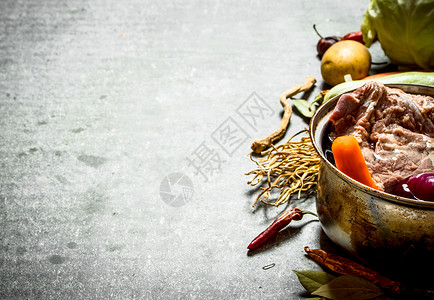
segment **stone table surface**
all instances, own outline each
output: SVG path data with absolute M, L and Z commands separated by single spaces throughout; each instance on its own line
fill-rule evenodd
M 304 255 L 303 247 L 331 249 L 336 248 L 322 232 L 319 222 L 310 216 L 292 224 L 273 241 L 254 253 L 246 251 L 247 244 L 283 211 L 294 206 L 315 211 L 315 197 L 296 200 L 277 208 L 261 205 L 251 208 L 258 190 L 248 186 L 246 172 L 256 167 L 247 155 L 254 139 L 266 136 L 278 127 L 282 114 L 279 98 L 283 91 L 303 82 L 308 74 L 319 79 L 308 100 L 324 88 L 316 51 L 317 36 L 311 27 L 314 23 L 324 35 L 339 35 L 358 30 L 369 1 L 316 1 L 300 0 L 278 1 L 168 1 L 1 0 L 0 5 L 0 274 L 0 299 L 299 299 L 307 296 L 292 270 L 321 270 Z M 294 112 L 285 139 L 308 126 L 308 121 Z

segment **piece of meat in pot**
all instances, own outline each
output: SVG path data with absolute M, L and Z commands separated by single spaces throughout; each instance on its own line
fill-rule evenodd
M 383 84 L 372 81 L 365 84 L 353 92 L 342 95 L 330 117 L 332 124 L 332 137 L 347 135 L 353 135 L 358 141 L 372 176 L 378 187 L 387 192 L 391 191 L 397 183 L 412 175 L 428 172 L 434 172 L 434 154 L 433 150 L 434 140 L 434 98 L 427 96 L 408 94 L 399 89 L 386 88 Z

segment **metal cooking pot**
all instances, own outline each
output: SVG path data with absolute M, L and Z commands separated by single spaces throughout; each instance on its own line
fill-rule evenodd
M 310 125 L 310 134 L 313 144 L 321 159 L 316 199 L 316 204 L 320 222 L 324 232 L 332 241 L 363 261 L 371 265 L 392 267 L 404 272 L 424 270 L 431 272 L 434 260 L 434 202 L 412 200 L 392 195 L 363 186 L 341 172 L 331 163 L 326 159 L 322 146 L 322 141 L 328 119 L 338 100 L 340 95 L 322 105 L 311 120 Z M 434 96 L 434 87 L 406 84 L 389 84 L 385 86 L 401 89 L 406 92 Z

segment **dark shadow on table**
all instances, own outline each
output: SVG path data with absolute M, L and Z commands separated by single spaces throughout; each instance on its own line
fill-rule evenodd
M 328 252 L 333 253 L 351 260 L 376 271 L 382 275 L 397 282 L 401 282 L 408 291 L 408 295 L 399 299 L 434 299 L 434 282 L 432 273 L 431 273 L 434 267 L 434 261 L 432 257 L 421 258 L 426 260 L 425 264 L 418 262 L 411 268 L 413 269 L 407 271 L 403 263 L 398 261 L 396 263 L 386 264 L 382 261 L 375 260 L 375 257 L 371 261 L 361 260 L 354 256 L 342 248 L 331 241 L 329 237 L 321 229 L 320 244 L 320 248 Z M 324 271 L 331 271 L 324 269 Z

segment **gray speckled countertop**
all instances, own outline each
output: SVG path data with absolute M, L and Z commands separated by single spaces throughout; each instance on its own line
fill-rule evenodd
M 369 1 L 206 1 L 85 1 L 81 0 L 0 1 L 0 277 L 0 299 L 219 299 L 300 299 L 305 291 L 291 270 L 320 268 L 304 256 L 303 247 L 335 249 L 313 217 L 308 216 L 284 230 L 273 243 L 254 253 L 247 253 L 247 244 L 287 207 L 251 207 L 257 191 L 246 184 L 248 177 L 243 174 L 255 167 L 247 156 L 251 142 L 276 130 L 281 118 L 280 94 L 290 87 L 302 83 L 308 74 L 316 77 L 318 82 L 309 100 L 323 88 L 316 48 L 318 38 L 311 27 L 315 22 L 323 35 L 340 35 L 357 30 Z M 286 138 L 309 125 L 307 121 L 294 112 Z M 292 201 L 289 206 L 315 210 L 314 198 Z M 266 271 L 263 266 L 276 264 Z

